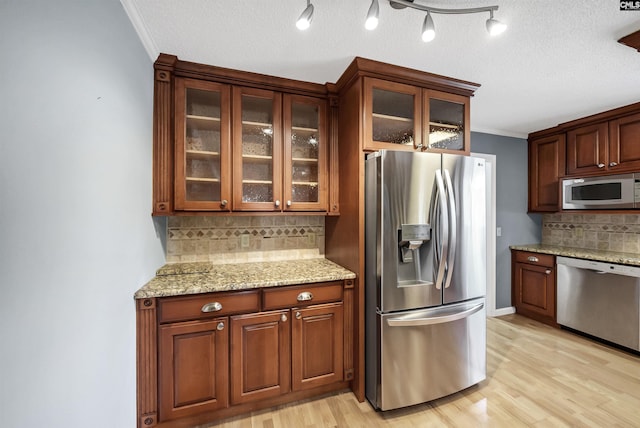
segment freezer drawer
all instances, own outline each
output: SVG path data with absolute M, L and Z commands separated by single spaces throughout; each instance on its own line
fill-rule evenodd
M 486 375 L 486 314 L 483 298 L 472 301 L 425 310 L 409 311 L 376 316 L 380 335 L 372 340 L 377 340 L 376 361 L 368 365 L 367 388 L 367 397 L 373 406 L 381 410 L 388 410 L 430 401 L 454 393 L 471 386 L 485 379 Z

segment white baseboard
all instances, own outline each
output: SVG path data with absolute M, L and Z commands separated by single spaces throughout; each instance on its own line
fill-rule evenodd
M 494 310 L 492 314 L 488 314 L 488 316 L 493 317 L 501 316 L 515 313 L 515 307 L 505 307 L 507 308 L 502 308 Z

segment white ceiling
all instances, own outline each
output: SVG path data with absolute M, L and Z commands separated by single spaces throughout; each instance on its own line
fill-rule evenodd
M 364 30 L 364 20 L 371 0 L 312 0 L 315 10 L 312 26 L 305 33 L 295 28 L 295 21 L 306 5 L 306 0 L 121 0 L 150 57 L 155 60 L 159 53 L 173 54 L 184 60 L 318 83 L 335 82 L 355 56 L 363 57 L 482 84 L 471 101 L 471 123 L 473 131 L 518 137 L 574 119 L 640 101 L 640 52 L 616 42 L 622 37 L 640 29 L 640 11 L 619 11 L 620 0 L 484 0 L 416 1 L 433 7 L 450 8 L 499 5 L 495 18 L 508 24 L 508 31 L 492 39 L 484 29 L 488 13 L 469 15 L 433 15 L 437 34 L 436 39 L 426 45 L 419 37 L 424 14 L 414 9 L 395 10 L 384 0 L 380 0 L 380 23 L 375 31 Z

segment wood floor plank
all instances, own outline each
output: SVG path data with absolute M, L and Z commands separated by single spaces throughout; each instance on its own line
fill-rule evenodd
M 416 406 L 385 412 L 376 412 L 368 402 L 358 403 L 353 394 L 347 391 L 264 410 L 207 425 L 201 427 L 242 428 L 360 428 L 503 427 L 507 428 L 530 427 L 542 428 L 551 427 L 640 427 L 640 356 L 614 348 L 564 330 L 556 329 L 521 316 L 514 314 L 487 320 L 487 379 L 479 384 L 451 396 Z

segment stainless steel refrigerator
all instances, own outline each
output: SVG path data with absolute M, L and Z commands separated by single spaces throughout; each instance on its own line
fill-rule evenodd
M 433 400 L 460 391 L 486 378 L 486 222 L 485 159 L 466 156 L 382 150 L 367 157 L 365 168 L 365 328 L 366 397 L 376 409 L 388 410 Z

